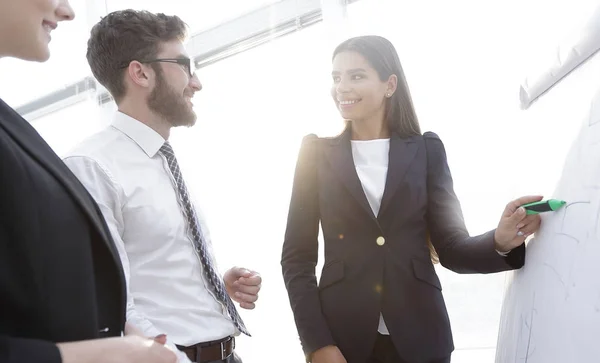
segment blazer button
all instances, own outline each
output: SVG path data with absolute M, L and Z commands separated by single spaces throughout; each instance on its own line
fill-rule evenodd
M 376 239 L 376 241 L 377 245 L 382 246 L 385 244 L 385 238 L 381 236 Z

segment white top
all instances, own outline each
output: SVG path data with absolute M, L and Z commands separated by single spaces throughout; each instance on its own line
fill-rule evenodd
M 127 284 L 127 320 L 150 337 L 163 333 L 167 335 L 168 343 L 186 346 L 239 334 L 228 317 L 224 308 L 207 288 L 208 282 L 203 278 L 202 267 L 187 231 L 188 226 L 180 208 L 167 161 L 158 151 L 165 141 L 159 134 L 142 123 L 122 113 L 117 113 L 111 126 L 86 140 L 67 155 L 64 161 L 80 180 L 97 202 L 105 218 L 121 258 Z M 209 231 L 200 210 L 196 204 L 204 240 L 211 246 Z M 188 362 L 187 358 L 179 360 Z
M 373 140 L 351 140 L 352 152 L 355 168 L 370 206 L 375 216 L 378 215 L 387 177 L 389 157 L 390 139 L 377 139 Z M 388 335 L 389 333 L 384 321 L 382 313 L 380 316 L 378 331 L 382 334 Z

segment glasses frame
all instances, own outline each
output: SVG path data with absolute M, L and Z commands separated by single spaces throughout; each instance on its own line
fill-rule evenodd
M 141 60 L 137 62 L 146 64 L 153 63 L 160 63 L 158 62 L 167 63 L 175 63 L 184 66 L 187 70 L 188 74 L 190 78 L 194 77 L 196 71 L 195 62 L 192 58 L 160 58 L 158 59 Z M 122 66 L 122 68 L 127 68 L 130 62 Z

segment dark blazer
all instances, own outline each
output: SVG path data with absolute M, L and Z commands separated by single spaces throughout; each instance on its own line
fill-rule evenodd
M 449 320 L 441 290 L 441 285 L 430 258 L 425 236 L 428 230 L 443 266 L 459 273 L 490 273 L 519 268 L 524 264 L 525 254 L 524 244 L 504 258 L 494 250 L 494 230 L 478 236 L 470 237 L 464 222 L 459 202 L 453 190 L 453 183 L 443 144 L 434 132 L 402 139 L 395 133 L 391 136 L 387 179 L 378 216 L 374 216 L 364 193 L 354 165 L 350 143 L 351 129 L 347 128 L 339 137 L 321 139 L 312 134 L 304 138 L 297 163 L 282 255 L 283 275 L 303 348 L 307 355 L 324 346 L 337 345 L 349 363 L 366 363 L 376 340 L 380 312 L 382 313 L 394 344 L 401 357 L 411 363 L 425 362 L 450 356 L 454 348 Z M 323 232 L 325 261 L 318 286 L 315 276 L 318 248 L 317 241 L 319 221 Z
M 12 109 L 0 99 L 0 341 L 0 363 L 22 363 L 26 362 L 47 363 L 62 362 L 55 343 L 97 338 L 105 336 L 119 336 L 124 328 L 126 299 L 125 282 L 119 258 L 103 218 L 96 204 L 83 186 L 33 128 Z

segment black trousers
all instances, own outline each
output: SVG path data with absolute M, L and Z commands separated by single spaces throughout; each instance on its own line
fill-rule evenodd
M 390 337 L 387 335 L 378 334 L 375 346 L 371 357 L 367 363 L 410 363 L 401 358 L 398 353 L 392 342 Z M 450 363 L 450 357 L 449 357 L 433 361 L 428 363 Z

